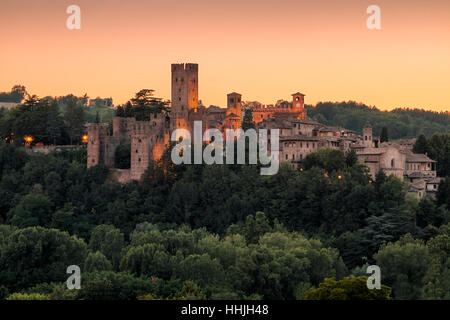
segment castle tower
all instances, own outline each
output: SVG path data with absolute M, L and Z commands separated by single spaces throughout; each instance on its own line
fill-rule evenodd
M 184 64 L 172 64 L 171 67 L 172 76 L 171 97 L 172 110 L 171 111 L 171 121 L 170 125 L 171 131 L 177 128 L 182 128 L 189 129 L 189 122 L 188 115 L 190 110 L 197 110 L 198 102 L 198 64 L 193 64 L 188 63 Z
M 150 148 L 150 140 L 154 138 L 150 136 L 149 131 L 148 124 L 141 122 L 136 122 L 133 128 L 133 131 L 131 139 L 131 148 L 130 171 L 130 175 L 131 179 L 136 180 L 140 180 L 142 175 L 148 167 L 150 163 L 150 155 L 151 157 Z
M 373 143 L 372 128 L 370 124 L 371 123 L 366 123 L 366 124 L 363 129 L 363 144 L 364 146 L 369 148 L 373 147 Z
M 104 156 L 105 138 L 107 134 L 107 124 L 88 123 L 87 128 L 88 139 L 87 148 L 87 168 L 100 164 L 104 164 L 105 162 Z
M 293 98 L 292 107 L 292 112 L 294 113 L 298 113 L 298 119 L 302 120 L 306 119 L 306 111 L 304 107 L 304 97 L 305 95 L 299 92 L 292 94 Z
M 242 109 L 241 94 L 234 92 L 232 93 L 227 94 L 227 115 L 231 114 L 232 113 L 239 117 L 242 121 Z

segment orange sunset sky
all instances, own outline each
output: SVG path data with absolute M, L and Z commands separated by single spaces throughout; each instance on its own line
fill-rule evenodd
M 290 93 L 299 91 L 306 94 L 306 102 L 356 100 L 385 110 L 397 107 L 417 107 L 438 111 L 450 111 L 450 1 L 404 0 L 344 0 L 340 1 L 322 0 L 309 1 L 293 0 L 131 0 L 124 1 L 81 0 L 0 0 L 0 91 L 9 91 L 14 84 L 24 84 L 29 92 L 39 96 L 72 94 L 81 95 L 87 92 L 90 97 L 113 97 L 116 105 L 125 102 L 142 88 L 156 89 L 155 96 L 170 99 L 170 63 L 199 62 L 199 95 L 204 104 L 226 107 L 226 94 L 233 91 L 241 93 L 244 100 L 255 100 L 265 103 L 274 103 L 279 99 L 291 99 Z M 67 30 L 66 25 L 66 9 L 71 3 L 81 7 L 81 30 Z M 367 6 L 375 4 L 381 8 L 381 30 L 368 30 L 366 26 Z

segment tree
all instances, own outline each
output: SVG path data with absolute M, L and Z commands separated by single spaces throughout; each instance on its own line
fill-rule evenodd
M 358 159 L 355 151 L 352 149 L 351 151 L 346 154 L 346 161 L 347 167 L 351 167 L 355 165 L 358 161 Z
M 429 150 L 428 142 L 426 137 L 422 134 L 420 135 L 419 135 L 416 141 L 413 146 L 413 152 L 415 153 L 422 154 L 426 154 Z
M 248 243 L 257 243 L 260 237 L 266 233 L 271 231 L 271 227 L 268 220 L 263 212 L 257 212 L 254 217 L 252 214 L 247 216 L 243 231 Z
M 424 277 L 427 272 L 430 260 L 429 250 L 422 240 L 414 240 L 409 233 L 396 242 L 391 242 L 381 246 L 380 250 L 374 255 L 377 264 L 381 269 L 383 277 L 383 283 L 392 287 L 395 299 L 420 299 L 422 292 L 422 286 Z
M 202 290 L 195 282 L 189 280 L 184 282 L 184 284 L 180 292 L 176 294 L 176 299 L 179 300 L 206 300 L 206 296 L 205 294 Z
M 155 295 L 158 288 L 158 283 L 146 277 L 137 278 L 127 273 L 123 272 L 119 273 L 110 271 L 100 271 L 102 272 L 86 273 L 83 278 L 83 284 L 78 294 L 77 298 L 87 300 L 136 300 L 138 296 L 149 294 Z
M 53 145 L 56 145 L 58 139 L 60 139 L 62 135 L 64 127 L 64 122 L 59 112 L 59 108 L 56 101 L 52 100 L 49 106 L 49 113 L 47 123 L 47 133 L 49 140 L 49 141 L 53 143 Z
M 35 226 L 48 226 L 51 220 L 51 215 L 53 208 L 53 204 L 49 198 L 43 195 L 37 194 L 27 194 L 20 200 L 19 204 L 8 213 L 11 224 L 20 228 Z
M 426 243 L 430 253 L 430 264 L 426 275 L 423 280 L 424 284 L 422 298 L 427 299 L 450 299 L 450 232 L 445 232 L 444 228 L 440 228 L 442 233 L 431 239 Z
M 429 225 L 434 225 L 432 226 L 440 227 L 442 224 L 447 222 L 448 218 L 448 214 L 444 208 L 440 208 L 436 206 L 433 200 L 426 196 L 421 199 L 419 203 L 418 208 L 416 215 L 417 225 L 423 228 Z
M 436 195 L 436 200 L 438 205 L 445 205 L 449 211 L 450 209 L 450 177 L 448 177 L 440 181 L 440 183 Z
M 72 97 L 67 100 L 67 107 L 66 111 L 64 115 L 64 120 L 68 134 L 70 138 L 70 144 L 72 145 L 74 141 L 78 141 L 82 135 L 84 131 L 84 110 L 82 106 L 77 103 L 76 97 Z
M 90 252 L 87 257 L 84 266 L 84 271 L 86 272 L 107 271 L 112 270 L 112 266 L 110 261 L 101 253 L 101 252 L 98 251 L 94 252 Z
M 246 108 L 244 111 L 244 116 L 242 122 L 242 129 L 245 130 L 249 129 L 253 129 L 255 128 L 255 124 L 253 120 L 253 109 L 251 108 Z
M 7 297 L 6 300 L 50 300 L 48 296 L 46 295 L 41 294 L 37 293 L 28 294 L 20 293 L 13 293 Z
M 111 261 L 114 268 L 118 268 L 120 260 L 120 255 L 121 251 L 124 246 L 124 235 L 117 229 L 110 225 L 99 225 L 92 231 L 90 240 L 89 244 L 89 248 L 93 251 L 99 251 L 107 257 Z
M 333 278 L 328 278 L 316 288 L 309 289 L 305 296 L 305 300 L 390 300 L 391 288 L 382 284 L 381 289 L 375 289 L 371 290 L 367 288 L 367 277 L 362 276 L 358 277 L 350 276 L 338 281 Z
M 321 149 L 317 152 L 312 153 L 305 157 L 303 161 L 303 165 L 305 169 L 309 169 L 313 167 L 317 167 L 325 169 L 329 174 L 330 172 L 344 169 L 347 165 L 346 158 L 342 151 L 329 148 Z
M 22 102 L 22 101 L 27 94 L 25 87 L 21 85 L 14 85 L 9 93 L 5 92 L 0 92 L 0 101 L 3 102 L 13 102 L 18 103 Z
M 380 135 L 380 141 L 381 143 L 389 141 L 388 135 L 388 131 L 387 127 L 383 127 Z
M 125 111 L 123 106 L 118 106 L 116 110 L 116 115 L 114 116 L 121 117 L 125 117 Z
M 47 229 L 40 227 L 31 227 L 15 231 L 7 238 L 6 243 L 1 247 L 0 262 L 0 282 L 4 285 L 12 292 L 33 286 L 39 283 L 65 281 L 67 278 L 66 270 L 69 265 L 77 265 L 82 267 L 87 255 L 87 245 L 81 240 L 74 236 L 70 236 L 67 232 L 62 232 L 55 229 Z
M 124 112 L 126 117 L 135 117 L 139 121 L 150 121 L 150 114 L 156 114 L 160 113 L 164 111 L 167 112 L 168 101 L 165 101 L 161 98 L 154 97 L 154 90 L 150 89 L 143 89 L 135 94 L 135 97 L 130 100 L 125 106 Z

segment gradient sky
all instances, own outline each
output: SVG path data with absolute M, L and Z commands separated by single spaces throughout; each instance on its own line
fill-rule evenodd
M 156 95 L 170 100 L 170 63 L 199 62 L 199 95 L 205 105 L 226 106 L 226 94 L 233 91 L 241 93 L 244 100 L 255 100 L 265 103 L 273 103 L 280 99 L 291 99 L 290 93 L 299 91 L 306 94 L 306 102 L 355 100 L 384 109 L 399 107 L 419 107 L 439 111 L 450 111 L 450 1 L 404 0 L 311 0 L 129 0 L 125 1 L 83 0 L 0 0 L 0 91 L 9 91 L 14 84 L 24 84 L 30 92 L 39 96 L 72 94 L 81 95 L 87 92 L 90 97 L 113 97 L 115 104 L 124 103 L 142 88 L 156 89 Z M 74 3 L 81 7 L 81 30 L 67 30 L 66 25 L 66 7 Z M 373 31 L 366 29 L 367 7 L 372 4 L 380 5 L 382 30 Z

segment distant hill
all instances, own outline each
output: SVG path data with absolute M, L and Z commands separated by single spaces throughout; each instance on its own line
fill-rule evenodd
M 374 107 L 370 107 L 360 103 L 349 101 L 347 102 L 321 102 L 314 106 L 306 105 L 308 117 L 326 125 L 341 126 L 355 131 L 360 135 L 364 126 L 368 121 L 372 126 L 374 135 L 379 136 L 383 127 L 388 127 L 389 139 L 410 138 L 417 137 L 420 133 L 430 137 L 434 132 L 445 133 L 450 133 L 450 112 L 435 112 L 418 109 L 395 109 L 391 111 L 382 111 Z

